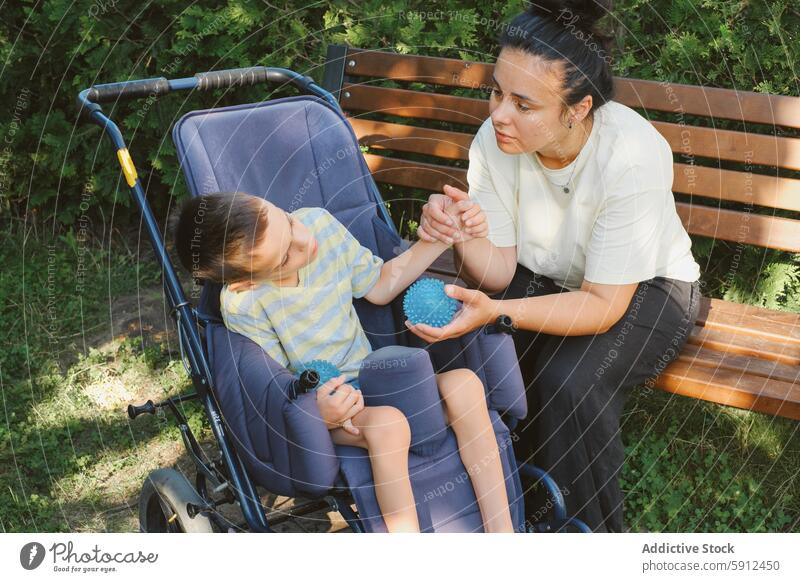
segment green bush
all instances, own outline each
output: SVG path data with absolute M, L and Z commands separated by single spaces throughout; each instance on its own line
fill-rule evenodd
M 129 0 L 98 0 L 76 4 L 62 0 L 50 0 L 38 5 L 8 3 L 0 29 L 0 55 L 5 64 L 0 81 L 0 97 L 10 105 L 10 118 L 0 124 L 3 140 L 0 152 L 0 216 L 54 224 L 60 228 L 90 224 L 96 233 L 111 215 L 137 222 L 111 148 L 98 128 L 76 123 L 74 100 L 78 91 L 94 83 L 162 76 L 181 77 L 205 70 L 263 64 L 293 68 L 321 80 L 326 45 L 333 42 L 364 47 L 492 61 L 501 25 L 523 8 L 524 2 L 445 0 L 434 2 L 392 0 L 288 2 L 272 5 L 253 0 L 192 4 L 171 0 L 143 5 Z M 796 37 L 800 16 L 790 0 L 731 1 L 727 0 L 620 0 L 607 24 L 614 27 L 617 47 L 615 70 L 621 75 L 791 95 L 798 95 L 796 67 L 800 50 Z M 140 101 L 107 108 L 123 129 L 153 206 L 162 218 L 175 197 L 186 193 L 168 132 L 171 125 L 185 110 L 224 104 L 236 98 L 261 98 L 260 90 L 249 89 L 228 96 L 201 95 Z M 704 278 L 707 294 L 765 305 L 797 309 L 798 263 L 796 257 L 755 249 L 744 249 L 746 268 L 736 268 L 733 276 L 715 280 L 713 273 Z M 696 241 L 696 255 L 713 266 L 729 262 L 737 250 L 728 245 Z M 403 207 L 406 214 L 419 211 Z M 119 203 L 125 210 L 112 210 Z

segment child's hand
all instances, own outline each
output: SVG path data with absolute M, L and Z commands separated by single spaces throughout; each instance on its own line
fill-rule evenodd
M 353 425 L 350 419 L 364 408 L 363 394 L 345 382 L 345 376 L 341 375 L 329 380 L 317 389 L 316 398 L 321 418 L 329 429 L 341 427 L 349 433 L 357 436 L 361 433 L 358 428 Z

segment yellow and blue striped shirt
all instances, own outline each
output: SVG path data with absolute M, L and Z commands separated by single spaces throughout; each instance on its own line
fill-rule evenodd
M 361 245 L 346 228 L 323 208 L 301 208 L 291 214 L 311 230 L 318 243 L 317 256 L 299 271 L 299 285 L 295 287 L 277 286 L 267 281 L 247 291 L 232 292 L 224 285 L 220 297 L 221 311 L 226 327 L 249 338 L 258 344 L 278 363 L 296 372 L 301 365 L 315 359 L 324 359 L 337 366 L 349 381 L 357 379 L 361 361 L 372 350 L 358 317 L 351 299 L 365 296 L 379 279 L 383 260 Z

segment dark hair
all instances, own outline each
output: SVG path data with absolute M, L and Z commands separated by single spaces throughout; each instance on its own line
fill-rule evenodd
M 262 239 L 267 227 L 266 209 L 260 198 L 240 192 L 208 194 L 187 199 L 170 219 L 173 241 L 181 263 L 196 278 L 206 279 L 219 283 L 225 283 L 246 279 L 251 273 L 246 267 L 246 256 Z
M 611 0 L 534 0 L 526 11 L 516 16 L 502 31 L 499 40 L 500 47 L 518 49 L 542 58 L 548 62 L 560 63 L 563 67 L 563 99 L 565 107 L 575 105 L 588 94 L 593 98 L 592 111 L 612 99 L 614 90 L 610 61 L 611 36 L 597 30 L 597 21 L 611 10 Z

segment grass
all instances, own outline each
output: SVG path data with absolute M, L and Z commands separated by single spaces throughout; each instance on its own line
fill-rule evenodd
M 123 244 L 113 244 L 113 253 L 90 243 L 82 246 L 69 237 L 49 242 L 8 230 L 0 235 L 0 296 L 4 297 L 0 319 L 4 332 L 0 337 L 0 386 L 2 390 L 0 438 L 0 531 L 136 531 L 137 525 L 136 501 L 143 479 L 151 469 L 186 462 L 179 434 L 170 419 L 146 416 L 129 423 L 124 411 L 127 404 L 186 391 L 188 383 L 171 335 L 145 330 L 147 320 L 166 322 L 159 290 L 158 269 L 148 260 L 139 261 Z M 800 531 L 800 423 L 705 403 L 645 389 L 632 394 L 622 420 L 627 459 L 621 478 L 626 495 L 626 523 L 635 531 Z M 202 409 L 189 403 L 186 408 L 189 421 L 201 441 L 210 438 Z
M 772 532 L 800 531 L 800 423 L 668 394 L 660 391 L 642 389 L 631 398 L 622 421 L 623 440 L 626 446 L 626 461 L 621 480 L 626 497 L 625 518 L 632 530 L 676 532 Z
M 183 391 L 188 385 L 181 363 L 172 358 L 167 346 L 151 342 L 143 333 L 117 334 L 111 306 L 128 294 L 140 299 L 141 289 L 156 284 L 159 271 L 150 262 L 139 266 L 122 245 L 112 254 L 92 245 L 80 249 L 67 240 L 45 241 L 22 237 L 20 232 L 6 232 L 1 235 L 0 258 L 5 268 L 0 276 L 0 293 L 4 299 L 0 320 L 4 330 L 0 352 L 0 386 L 2 390 L 2 420 L 0 431 L 0 531 L 133 531 L 137 528 L 135 502 L 145 474 L 160 466 L 174 464 L 184 449 L 177 428 L 155 417 L 145 417 L 129 423 L 125 414 L 127 404 Z M 188 408 L 190 422 L 203 434 L 203 416 L 199 408 Z

